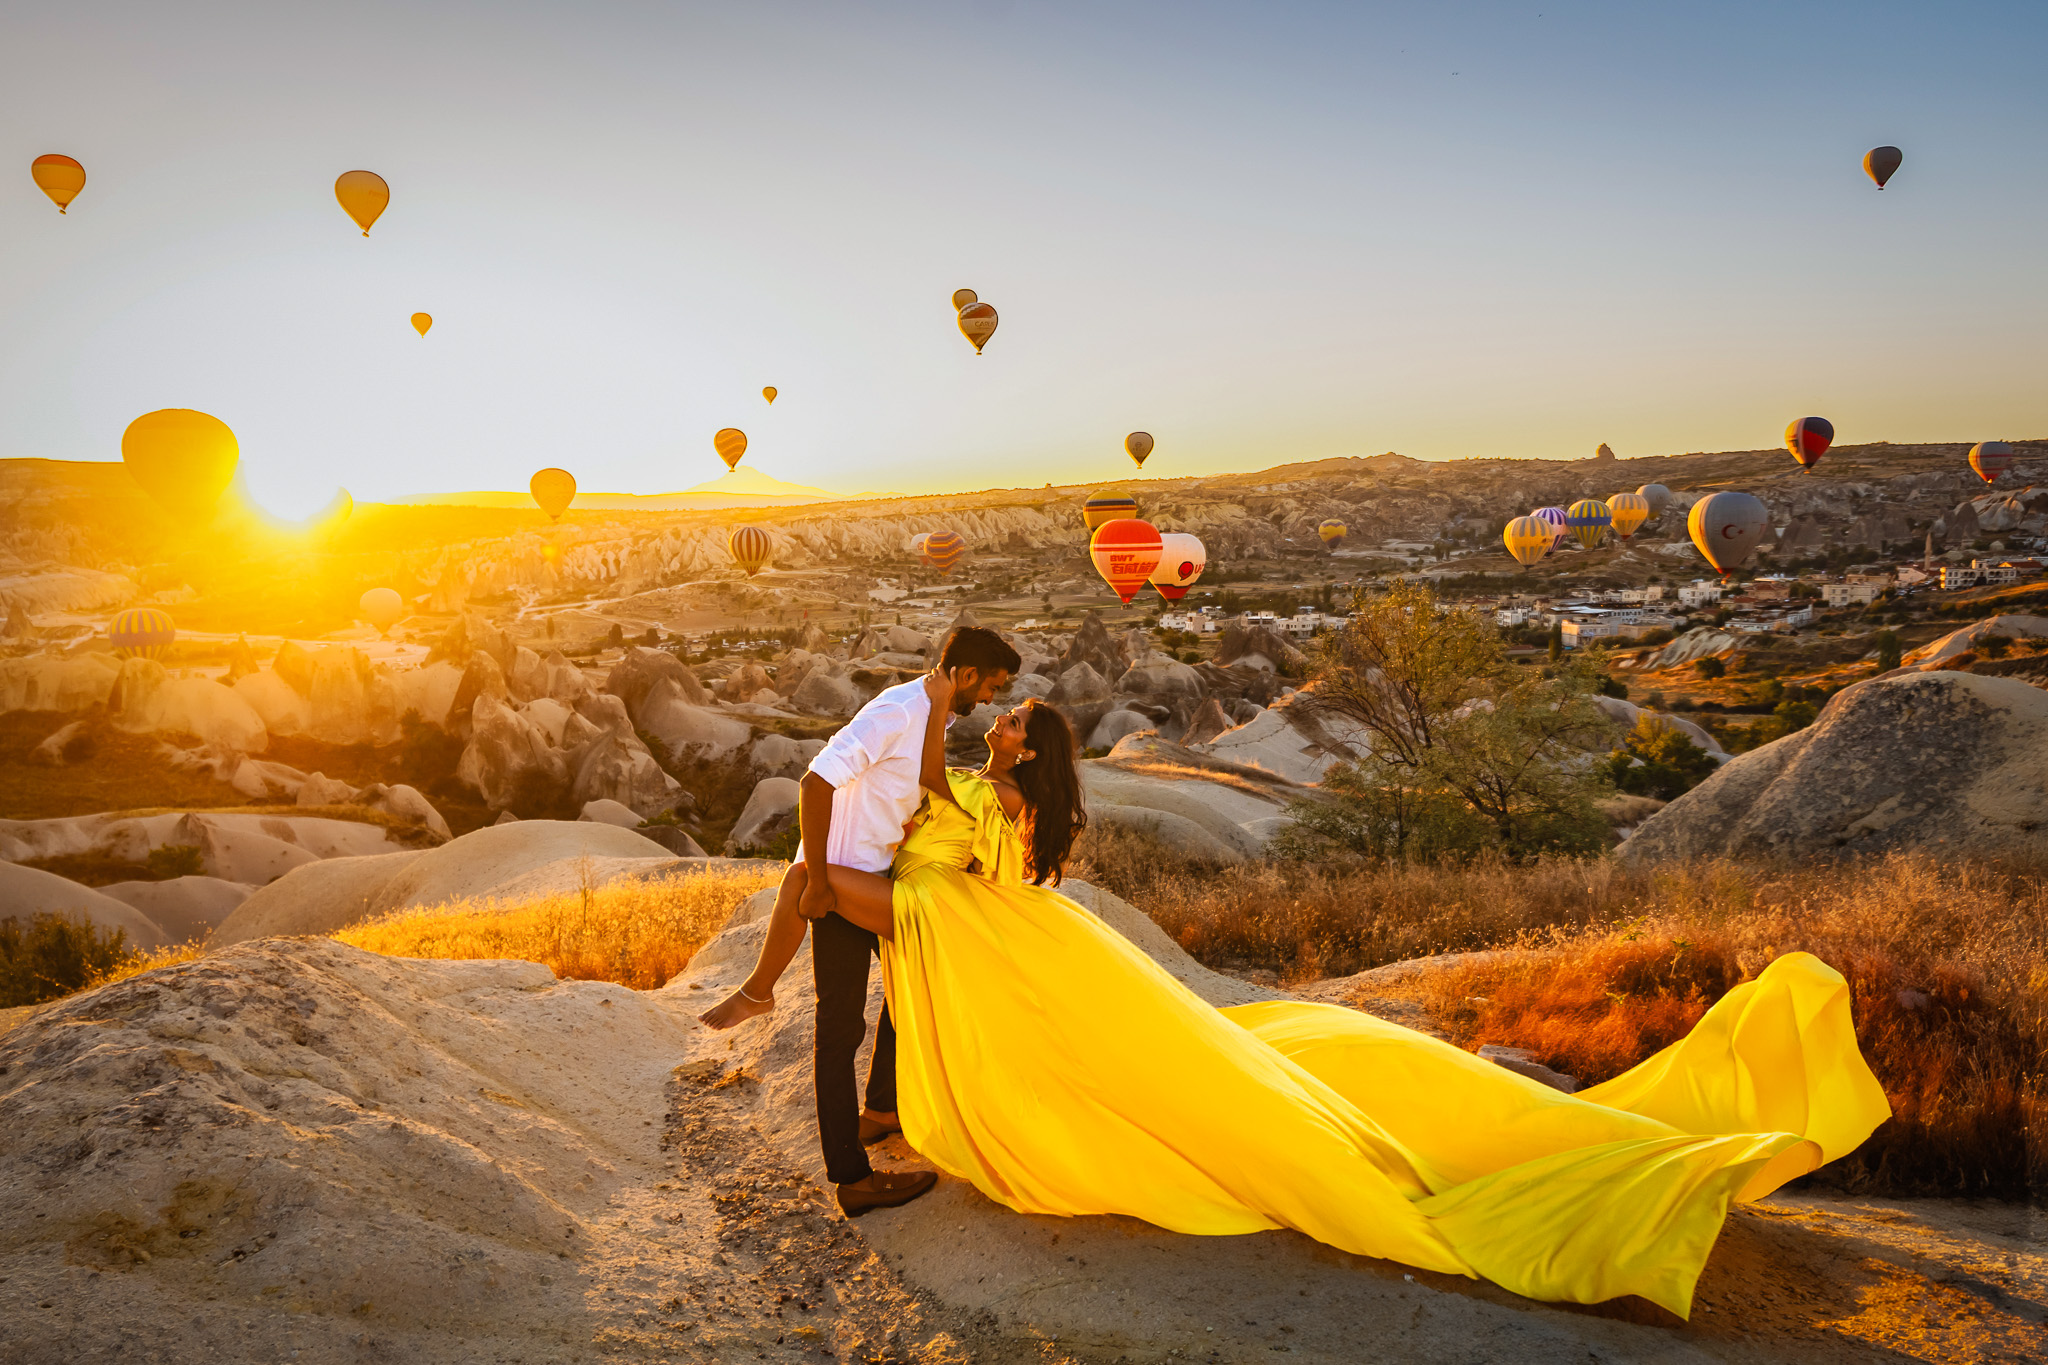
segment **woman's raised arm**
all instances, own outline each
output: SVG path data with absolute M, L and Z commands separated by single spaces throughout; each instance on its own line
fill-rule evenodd
M 935 668 L 925 677 L 925 687 L 930 703 L 930 712 L 921 754 L 920 783 L 935 799 L 957 804 L 951 792 L 945 761 L 946 724 L 957 689 L 951 670 Z

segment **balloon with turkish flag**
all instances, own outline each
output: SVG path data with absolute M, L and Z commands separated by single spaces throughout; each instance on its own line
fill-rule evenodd
M 1164 548 L 1161 533 L 1149 523 L 1132 517 L 1107 522 L 1095 530 L 1090 540 L 1090 555 L 1097 571 L 1126 606 L 1146 584 L 1162 558 Z

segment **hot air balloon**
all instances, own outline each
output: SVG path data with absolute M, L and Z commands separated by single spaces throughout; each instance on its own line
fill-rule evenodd
M 1688 529 L 1695 546 L 1716 571 L 1725 575 L 1742 564 L 1763 539 L 1768 527 L 1768 513 L 1764 504 L 1750 493 L 1720 490 L 1693 504 L 1688 517 Z
M 762 395 L 767 403 L 772 405 L 778 394 L 778 389 L 773 386 L 768 386 L 763 388 Z
M 1128 495 L 1114 494 L 1090 496 L 1084 503 L 1083 510 L 1084 524 L 1091 533 L 1107 522 L 1120 519 L 1136 519 L 1137 507 L 1135 500 Z
M 1169 601 L 1179 601 L 1199 578 L 1206 566 L 1206 548 L 1196 536 L 1184 533 L 1165 533 L 1160 536 L 1162 546 L 1161 557 L 1149 580 L 1163 598 Z
M 978 301 L 978 296 L 973 289 L 962 288 L 954 291 L 951 297 L 952 306 L 956 309 L 956 314 L 968 306 Z
M 368 237 L 371 227 L 388 205 L 390 195 L 387 183 L 377 174 L 364 170 L 352 170 L 340 175 L 335 184 L 336 198 L 346 213 L 362 230 L 362 235 Z
M 426 336 L 433 323 L 432 316 L 424 312 L 418 312 L 411 316 L 411 323 L 422 338 Z
M 183 409 L 163 409 L 143 415 L 131 423 L 122 436 L 122 459 L 135 479 L 160 505 L 176 516 L 205 522 L 232 480 L 239 461 L 238 443 L 231 429 L 209 414 Z
M 31 169 L 34 181 L 59 208 L 60 214 L 68 212 L 68 206 L 82 189 L 86 181 L 86 174 L 81 164 L 71 157 L 57 154 L 45 154 L 34 159 Z
M 390 627 L 405 615 L 405 603 L 396 591 L 388 587 L 377 587 L 365 591 L 359 600 L 359 607 L 367 621 L 382 634 L 388 633 Z
M 1324 544 L 1334 551 L 1348 535 L 1348 526 L 1339 519 L 1326 519 L 1318 525 L 1317 534 Z
M 1614 495 L 1607 500 L 1612 526 L 1617 535 L 1626 542 L 1651 516 L 1649 499 L 1638 493 L 1623 492 Z
M 921 533 L 914 538 L 911 544 L 912 553 L 916 555 L 922 564 L 929 566 L 931 562 L 927 555 L 926 547 L 931 533 Z
M 974 346 L 978 355 L 998 326 L 997 311 L 989 304 L 977 301 L 970 303 L 959 311 L 958 324 L 960 331 Z
M 176 633 L 172 618 L 163 610 L 152 608 L 133 608 L 116 613 L 109 626 L 109 639 L 119 653 L 128 658 L 160 658 L 173 643 Z
M 1810 470 L 1829 449 L 1835 434 L 1833 426 L 1826 418 L 1806 417 L 1793 421 L 1786 430 L 1785 445 L 1796 461 L 1803 467 Z
M 2015 453 L 2011 445 L 2000 441 L 1981 442 L 1971 448 L 1968 459 L 1972 468 L 1985 483 L 1993 483 L 2013 462 Z
M 1531 515 L 1515 518 L 1509 522 L 1503 532 L 1503 542 L 1510 555 L 1519 563 L 1525 567 L 1533 564 L 1545 556 L 1553 546 L 1555 539 L 1551 523 L 1539 517 Z
M 1610 508 L 1598 499 L 1581 499 L 1570 506 L 1566 514 L 1568 532 L 1587 549 L 1597 548 L 1604 538 L 1612 522 Z
M 1639 487 L 1637 492 L 1649 502 L 1651 519 L 1660 518 L 1671 499 L 1670 490 L 1662 484 L 1652 483 Z
M 1551 526 L 1553 531 L 1553 547 L 1567 534 L 1568 528 L 1565 508 L 1558 506 L 1547 506 L 1535 510 L 1531 515 Z
M 531 495 L 538 506 L 554 521 L 558 521 L 573 501 L 577 487 L 575 478 L 566 470 L 551 467 L 542 469 L 532 476 L 529 486 Z
M 1151 524 L 1131 517 L 1108 522 L 1096 529 L 1091 537 L 1090 556 L 1098 572 L 1126 606 L 1144 586 L 1160 563 L 1163 552 L 1162 536 Z
M 1902 163 L 1902 151 L 1896 147 L 1887 145 L 1874 148 L 1866 153 L 1863 159 L 1863 169 L 1881 191 Z
M 766 532 L 752 525 L 742 525 L 734 529 L 729 536 L 729 549 L 739 567 L 750 577 L 754 576 L 771 560 L 772 542 Z
M 1125 445 L 1127 452 L 1135 465 L 1141 468 L 1154 447 L 1154 439 L 1149 433 L 1137 431 L 1127 435 Z
M 950 574 L 966 554 L 968 544 L 958 533 L 948 530 L 940 530 L 930 534 L 925 542 L 924 557 L 931 566 L 942 574 Z
M 729 470 L 734 469 L 745 453 L 748 443 L 745 433 L 737 428 L 726 428 L 717 432 L 714 437 L 714 448 Z

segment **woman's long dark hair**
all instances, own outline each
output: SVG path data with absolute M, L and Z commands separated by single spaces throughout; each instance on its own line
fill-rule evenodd
M 1058 885 L 1076 838 L 1086 825 L 1075 738 L 1065 718 L 1052 706 L 1035 701 L 1027 705 L 1025 729 L 1026 746 L 1035 756 L 1014 766 L 1011 773 L 1025 799 L 1027 863 L 1034 885 Z

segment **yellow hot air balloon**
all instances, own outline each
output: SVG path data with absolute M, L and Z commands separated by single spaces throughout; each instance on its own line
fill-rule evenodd
M 747 449 L 748 441 L 744 432 L 735 428 L 726 428 L 717 432 L 714 437 L 714 448 L 729 470 L 735 469 Z
M 84 187 L 86 175 L 82 165 L 72 157 L 56 154 L 47 154 L 36 158 L 32 163 L 32 176 L 35 182 L 59 208 L 60 214 L 68 212 L 68 205 Z
M 1509 521 L 1503 533 L 1503 542 L 1510 555 L 1525 567 L 1536 562 L 1549 552 L 1556 538 L 1552 524 L 1546 520 L 1533 516 L 1522 516 Z
M 239 461 L 239 447 L 232 430 L 209 414 L 183 409 L 163 409 L 136 418 L 122 436 L 122 459 L 134 478 L 160 505 L 176 516 L 203 522 L 208 519 L 233 478 Z
M 974 290 L 966 288 L 962 288 L 954 291 L 951 297 L 951 302 L 957 312 L 978 301 L 978 296 Z
M 1339 519 L 1328 519 L 1319 524 L 1317 529 L 1319 537 L 1325 544 L 1333 549 L 1348 536 L 1348 526 Z
M 763 387 L 762 394 L 767 403 L 772 405 L 778 394 L 778 389 L 773 386 Z
M 423 339 L 433 324 L 432 316 L 423 312 L 419 312 L 412 315 L 410 320 L 415 329 Z
M 368 237 L 371 227 L 388 205 L 390 195 L 387 183 L 377 174 L 364 170 L 351 170 L 341 175 L 335 183 L 335 195 L 342 208 L 362 230 L 362 235 Z
M 1125 442 L 1127 452 L 1137 466 L 1141 468 L 1154 447 L 1154 438 L 1148 433 L 1141 431 L 1129 433 Z
M 1587 498 L 1574 503 L 1566 511 L 1567 532 L 1588 550 L 1597 548 L 1604 538 L 1612 520 L 1611 512 L 1607 505 L 1596 499 Z
M 173 619 L 166 613 L 156 608 L 132 608 L 118 613 L 109 624 L 109 640 L 123 657 L 157 659 L 162 658 L 175 640 L 176 634 Z
M 1651 516 L 1651 504 L 1649 498 L 1639 493 L 1626 492 L 1613 495 L 1607 501 L 1611 516 L 1611 528 L 1626 542 Z
M 769 563 L 773 543 L 766 532 L 752 525 L 743 525 L 730 532 L 729 549 L 739 567 L 751 578 Z
M 530 493 L 537 505 L 553 520 L 558 521 L 570 505 L 577 491 L 576 479 L 567 471 L 553 466 L 536 472 L 530 480 Z
M 388 633 L 390 627 L 405 615 L 405 604 L 399 594 L 389 587 L 378 587 L 367 590 L 359 600 L 359 607 L 367 621 L 382 634 Z
M 997 312 L 991 304 L 976 301 L 959 310 L 958 325 L 961 332 L 974 346 L 978 355 L 998 326 Z

